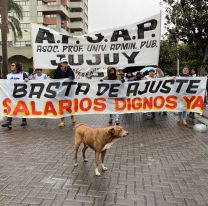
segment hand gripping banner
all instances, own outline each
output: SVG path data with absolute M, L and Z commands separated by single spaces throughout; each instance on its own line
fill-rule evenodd
M 152 81 L 142 80 L 122 83 L 121 81 L 88 81 L 81 80 L 77 81 L 71 81 L 67 79 L 59 80 L 45 80 L 44 82 L 39 80 L 32 80 L 29 82 L 5 80 L 0 80 L 0 116 L 4 116 L 34 118 L 58 118 L 74 114 L 77 115 L 90 114 L 127 113 L 150 112 L 169 111 L 167 112 L 190 111 L 202 114 L 206 84 L 206 77 L 188 77 L 184 78 L 182 77 L 176 78 L 168 77 Z

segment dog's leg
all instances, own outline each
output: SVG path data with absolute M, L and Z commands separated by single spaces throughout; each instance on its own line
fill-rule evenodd
M 86 158 L 85 153 L 88 147 L 84 142 L 84 147 L 82 151 L 83 156 L 83 160 L 84 162 L 88 162 L 88 160 Z
M 104 166 L 104 161 L 105 155 L 107 150 L 104 150 L 101 154 L 101 159 L 102 163 L 101 164 L 102 168 L 104 171 L 108 170 L 108 168 Z
M 77 160 L 77 155 L 79 148 L 80 145 L 82 140 L 81 137 L 77 136 L 75 136 L 75 143 L 74 150 L 75 148 L 74 161 L 74 166 L 77 166 L 78 165 Z
M 95 152 L 95 174 L 96 176 L 100 176 L 99 169 L 98 171 L 99 159 L 100 153 L 99 152 Z

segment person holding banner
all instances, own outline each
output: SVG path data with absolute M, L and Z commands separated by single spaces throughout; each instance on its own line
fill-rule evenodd
M 119 79 L 121 78 L 117 75 L 117 71 L 116 68 L 115 68 L 111 66 L 107 68 L 107 76 L 102 79 L 105 80 L 121 80 L 122 82 L 126 81 L 123 79 Z M 110 114 L 109 123 L 110 125 L 113 124 L 113 120 L 115 117 L 115 123 L 116 125 L 120 125 L 120 124 L 119 120 L 120 116 L 119 114 Z
M 187 112 L 184 108 L 184 110 L 180 112 L 178 112 L 178 118 L 179 116 L 177 123 L 181 125 L 187 126 Z M 190 77 L 189 73 L 189 69 L 188 67 L 184 67 L 180 76 L 185 77 Z
M 125 78 L 124 78 L 126 82 L 130 81 L 134 81 L 135 79 L 133 73 L 134 72 L 127 72 Z
M 66 58 L 62 58 L 61 61 L 60 65 L 58 67 L 55 71 L 53 77 L 53 79 L 58 79 L 67 78 L 73 81 L 75 79 L 75 75 L 73 71 L 69 65 L 68 64 L 68 60 Z M 63 127 L 65 126 L 65 122 L 66 122 L 64 117 L 62 118 L 61 119 L 61 124 L 60 122 L 59 127 Z M 72 123 L 76 123 L 76 118 L 72 115 L 71 114 L 71 119 Z
M 42 71 L 42 69 L 37 68 L 33 70 L 33 75 L 32 73 L 29 77 L 29 79 L 34 80 L 43 80 L 48 79 L 48 77 L 46 73 L 45 75 Z
M 26 73 L 24 73 L 22 68 L 22 64 L 14 62 L 11 65 L 11 74 L 10 72 L 7 76 L 8 81 L 9 80 L 21 81 L 25 80 L 26 82 L 28 81 L 28 77 Z M 3 127 L 9 127 L 7 128 L 11 127 L 12 121 L 12 117 L 8 117 L 6 121 L 6 122 L 1 125 Z M 23 127 L 23 126 L 27 126 L 27 123 L 26 118 L 22 118 L 22 122 L 20 126 Z

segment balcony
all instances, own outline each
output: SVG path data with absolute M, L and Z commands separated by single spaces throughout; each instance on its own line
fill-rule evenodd
M 69 14 L 69 18 L 77 18 L 84 19 L 84 17 L 83 12 L 70 12 Z
M 40 11 L 44 12 L 53 13 L 59 13 L 63 15 L 63 14 L 68 17 L 69 17 L 69 13 L 67 9 L 62 5 L 57 5 L 57 4 L 55 5 L 38 5 L 37 11 L 38 9 L 39 13 Z
M 54 17 L 44 17 L 43 20 L 43 24 L 48 25 L 56 25 L 57 23 L 56 18 Z
M 70 8 L 82 8 L 83 10 L 84 6 L 83 2 L 70 2 Z
M 81 22 L 70 22 L 70 29 L 83 29 L 83 23 Z

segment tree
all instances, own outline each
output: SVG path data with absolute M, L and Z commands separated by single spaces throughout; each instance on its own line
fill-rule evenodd
M 1 31 L 2 47 L 2 77 L 5 78 L 8 72 L 7 49 L 7 35 L 8 29 L 7 16 L 8 4 L 7 0 L 3 1 L 1 1 Z
M 7 45 L 7 34 L 9 30 L 10 27 L 14 35 L 14 40 L 16 40 L 18 36 L 20 39 L 22 36 L 19 19 L 22 19 L 23 15 L 22 7 L 16 3 L 12 0 L 3 0 L 5 1 L 1 1 L 0 9 L 1 17 L 1 25 L 0 25 L 2 41 L 2 75 L 5 79 L 7 72 L 8 74 L 8 64 Z M 17 17 L 17 18 L 13 15 L 15 14 Z M 9 11 L 9 16 L 8 14 Z
M 167 14 L 166 17 L 167 21 L 168 39 L 174 42 L 180 41 L 197 50 L 196 53 L 200 54 L 201 70 L 201 74 L 204 74 L 207 67 L 206 65 L 208 60 L 208 20 L 207 22 L 208 16 L 208 4 L 207 0 L 181 0 L 180 2 L 176 0 L 163 0 L 166 4 L 166 10 Z
M 201 63 L 201 59 L 203 58 L 203 55 L 199 48 L 197 48 L 197 45 L 190 45 L 182 43 L 178 45 L 178 48 L 174 45 L 176 44 L 171 41 L 167 40 L 162 40 L 160 46 L 160 56 L 159 63 L 164 72 L 171 76 L 174 75 L 176 75 L 176 66 L 177 68 L 176 62 L 177 52 L 179 55 L 180 59 L 180 63 L 181 67 L 188 66 L 191 68 L 198 68 Z

